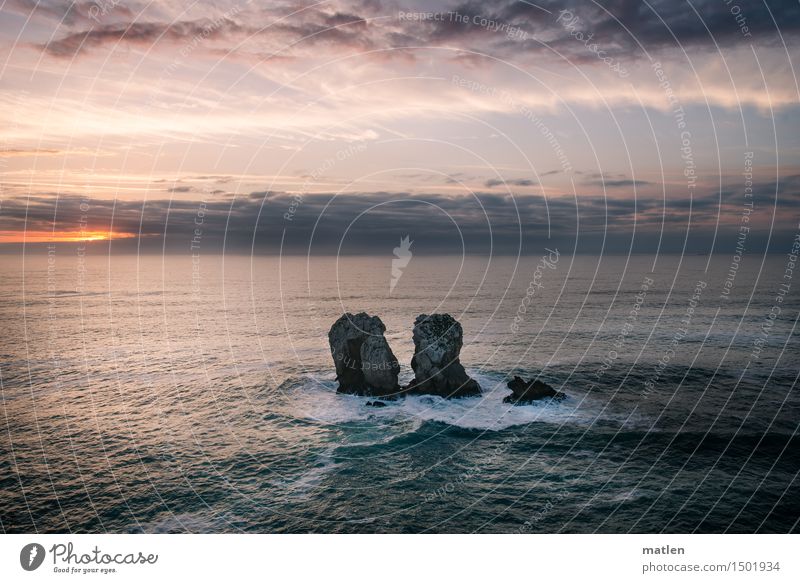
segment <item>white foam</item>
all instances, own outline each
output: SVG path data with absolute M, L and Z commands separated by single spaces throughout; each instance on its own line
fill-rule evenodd
M 568 390 L 568 399 L 560 402 L 545 400 L 529 405 L 519 406 L 503 403 L 503 398 L 510 394 L 510 390 L 492 376 L 474 375 L 484 389 L 483 395 L 474 398 L 448 399 L 426 395 L 409 396 L 393 401 L 385 401 L 386 407 L 376 408 L 365 405 L 371 398 L 337 394 L 332 383 L 321 383 L 317 378 L 291 396 L 294 416 L 333 425 L 359 423 L 377 429 L 395 429 L 388 434 L 371 435 L 378 440 L 354 441 L 347 445 L 365 445 L 393 439 L 398 435 L 417 429 L 420 424 L 426 421 L 439 422 L 462 428 L 495 431 L 533 423 L 588 426 L 599 421 L 624 426 L 635 424 L 637 419 L 629 419 L 627 415 L 603 410 L 603 403 L 591 397 Z

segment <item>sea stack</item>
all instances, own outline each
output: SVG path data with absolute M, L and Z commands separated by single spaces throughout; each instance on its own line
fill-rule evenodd
M 504 398 L 503 402 L 518 405 L 530 404 L 533 401 L 548 398 L 558 401 L 562 400 L 567 397 L 564 393 L 557 391 L 552 387 L 543 382 L 536 380 L 527 381 L 517 376 L 506 385 L 512 390 L 512 394 Z
M 448 398 L 480 395 L 481 391 L 479 384 L 467 374 L 458 357 L 463 344 L 463 331 L 461 326 L 450 314 L 421 314 L 416 318 L 413 333 L 415 352 L 410 364 L 416 376 L 405 390 L 411 393 L 433 394 Z
M 333 324 L 328 335 L 331 352 L 334 360 L 338 384 L 337 392 L 341 393 L 388 398 L 396 396 L 400 389 L 398 382 L 399 364 L 384 336 L 385 326 L 379 317 L 362 313 L 354 314 L 345 313 Z

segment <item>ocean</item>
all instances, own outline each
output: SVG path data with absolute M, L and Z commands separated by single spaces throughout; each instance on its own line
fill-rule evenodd
M 533 257 L 412 257 L 392 283 L 392 256 L 346 257 L 183 255 L 81 256 L 71 249 L 0 258 L 0 290 L 2 419 L 0 423 L 0 526 L 4 532 L 524 533 L 555 532 L 795 532 L 800 518 L 800 410 L 797 320 L 800 302 L 784 256 L 745 256 L 735 271 L 728 256 L 575 256 L 545 251 Z M 417 314 L 449 312 L 465 329 L 461 362 L 484 390 L 481 397 L 450 400 L 416 395 L 373 409 L 363 397 L 338 395 L 326 332 L 343 312 L 364 312 L 382 317 L 388 340 L 401 365 L 400 382 L 411 380 L 412 327 Z M 540 378 L 568 395 L 565 401 L 516 406 L 502 403 L 511 374 Z

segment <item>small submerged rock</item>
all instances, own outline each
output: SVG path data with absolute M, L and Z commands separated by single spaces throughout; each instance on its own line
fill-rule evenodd
M 524 405 L 540 399 L 550 398 L 556 401 L 560 401 L 566 398 L 566 394 L 558 391 L 549 385 L 538 380 L 525 381 L 521 377 L 515 376 L 513 380 L 506 385 L 512 390 L 512 394 L 504 398 L 503 403 L 512 403 L 516 405 Z
M 463 331 L 461 326 L 450 314 L 421 314 L 416 318 L 413 333 L 415 352 L 410 364 L 416 376 L 406 388 L 409 393 L 438 395 L 446 398 L 476 396 L 481 394 L 480 386 L 476 381 L 468 376 L 459 359 L 460 351 L 463 345 Z
M 379 408 L 388 406 L 387 405 L 387 404 L 381 401 L 367 401 L 366 406 Z
M 332 326 L 328 336 L 331 352 L 335 363 L 338 385 L 337 392 L 341 393 L 388 398 L 394 398 L 401 389 L 398 382 L 399 364 L 384 336 L 385 326 L 379 317 L 362 313 L 354 314 L 347 313 L 340 317 Z

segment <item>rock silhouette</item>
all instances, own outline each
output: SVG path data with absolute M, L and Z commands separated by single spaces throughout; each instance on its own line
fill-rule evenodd
M 340 317 L 332 326 L 328 335 L 329 342 L 336 369 L 338 385 L 337 392 L 342 393 L 387 398 L 393 398 L 400 390 L 398 382 L 399 364 L 384 336 L 385 326 L 379 317 L 362 313 L 354 315 L 347 313 Z
M 415 352 L 411 362 L 415 377 L 405 389 L 410 393 L 438 395 L 447 398 L 472 396 L 479 395 L 481 391 L 479 384 L 467 375 L 458 358 L 463 344 L 463 331 L 461 326 L 450 314 L 421 314 L 416 318 L 413 333 Z
M 536 400 L 547 398 L 551 398 L 558 401 L 562 400 L 567 397 L 564 393 L 557 391 L 552 387 L 543 382 L 536 380 L 526 381 L 516 375 L 515 378 L 506 385 L 512 390 L 512 394 L 504 398 L 503 402 L 518 405 L 528 404 Z

